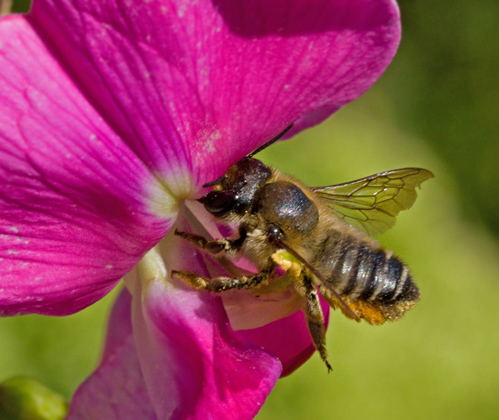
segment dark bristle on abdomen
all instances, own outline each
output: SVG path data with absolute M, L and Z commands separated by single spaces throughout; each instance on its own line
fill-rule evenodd
M 411 275 L 408 273 L 406 282 L 405 283 L 398 297 L 398 300 L 403 300 L 409 302 L 417 302 L 420 298 L 420 293 L 419 289 L 415 284 L 412 279 Z

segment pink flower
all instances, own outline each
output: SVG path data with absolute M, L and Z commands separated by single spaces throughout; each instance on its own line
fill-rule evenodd
M 399 43 L 400 25 L 397 4 L 392 0 L 192 0 L 106 1 L 98 0 L 36 0 L 30 15 L 3 17 L 0 22 L 0 189 L 0 265 L 0 312 L 6 315 L 25 313 L 64 315 L 78 311 L 101 298 L 124 276 L 128 291 L 123 292 L 113 310 L 102 364 L 76 393 L 69 419 L 201 419 L 250 419 L 256 414 L 279 377 L 294 370 L 314 352 L 301 313 L 291 311 L 286 298 L 258 303 L 239 294 L 221 297 L 197 292 L 169 278 L 171 269 L 184 269 L 210 276 L 221 268 L 170 233 L 174 224 L 182 230 L 216 232 L 216 227 L 194 200 L 208 191 L 202 185 L 219 177 L 234 163 L 294 122 L 293 133 L 319 122 L 368 89 L 388 65 Z

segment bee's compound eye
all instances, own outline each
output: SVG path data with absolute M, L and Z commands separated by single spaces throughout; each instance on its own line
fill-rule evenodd
M 206 210 L 216 216 L 220 216 L 228 212 L 233 209 L 236 204 L 237 199 L 237 195 L 231 192 L 221 191 L 215 191 L 209 193 L 200 199 L 199 200 L 204 206 Z

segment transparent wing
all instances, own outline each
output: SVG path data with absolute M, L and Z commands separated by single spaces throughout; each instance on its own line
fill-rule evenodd
M 333 210 L 334 214 L 343 219 L 348 223 L 371 236 L 376 236 L 383 233 L 394 225 L 396 216 L 400 211 L 408 209 L 412 206 L 417 196 L 416 189 L 422 182 L 434 176 L 430 171 L 419 168 L 405 168 L 380 173 L 347 183 L 311 189 Z

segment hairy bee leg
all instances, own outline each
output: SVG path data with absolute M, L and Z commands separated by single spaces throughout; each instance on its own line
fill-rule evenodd
M 326 365 L 328 372 L 332 371 L 332 368 L 329 362 L 327 353 L 325 336 L 326 332 L 324 322 L 324 317 L 316 288 L 315 288 L 311 279 L 305 276 L 302 285 L 306 301 L 306 305 L 304 309 L 304 312 L 307 318 L 307 324 L 313 343 L 319 354 L 322 360 Z
M 234 289 L 238 290 L 247 289 L 252 289 L 256 288 L 262 284 L 266 283 L 274 270 L 274 267 L 270 270 L 266 270 L 251 276 L 238 278 L 222 277 L 218 277 L 211 279 L 186 271 L 178 271 L 174 270 L 171 272 L 173 276 L 179 278 L 193 287 L 199 290 L 206 290 L 211 292 L 220 293 L 224 291 Z
M 204 250 L 212 254 L 217 254 L 223 251 L 231 253 L 237 253 L 241 247 L 241 243 L 240 239 L 233 240 L 231 239 L 225 239 L 209 240 L 202 236 L 197 234 L 175 230 L 174 234 L 192 243 L 199 248 Z

